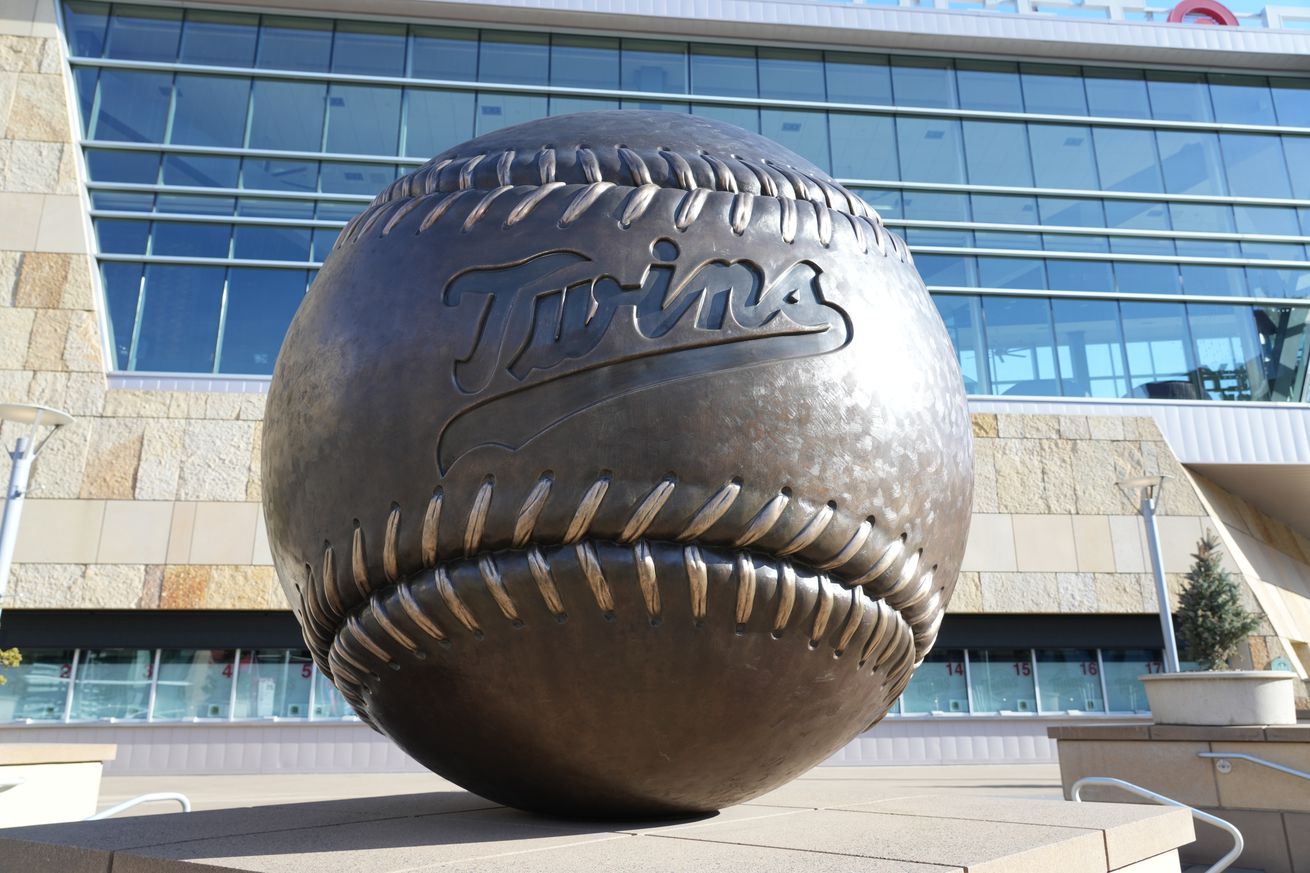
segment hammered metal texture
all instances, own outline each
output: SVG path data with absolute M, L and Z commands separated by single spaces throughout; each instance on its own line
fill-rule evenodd
M 346 228 L 290 327 L 269 392 L 263 443 L 264 508 L 276 566 L 316 661 L 362 717 L 431 769 L 492 800 L 552 813 L 595 816 L 672 815 L 712 810 L 759 795 L 813 766 L 886 713 L 932 645 L 959 568 L 970 514 L 972 451 L 968 412 L 952 347 L 904 245 L 862 201 L 805 160 L 760 137 L 710 120 L 661 112 L 608 112 L 551 118 L 501 130 L 451 149 L 385 190 Z

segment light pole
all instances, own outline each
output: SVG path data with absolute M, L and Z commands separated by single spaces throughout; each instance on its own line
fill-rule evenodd
M 8 453 L 13 461 L 2 518 L 0 518 L 0 610 L 3 606 L 20 519 L 31 469 L 36 456 L 59 428 L 72 422 L 74 417 L 60 410 L 33 404 L 0 404 L 0 421 L 9 421 L 29 426 L 27 433 L 18 437 L 14 450 Z M 49 427 L 49 431 L 40 441 L 36 442 L 41 429 Z
M 1156 501 L 1163 489 L 1165 475 L 1151 475 L 1128 480 L 1119 484 L 1126 488 L 1132 488 L 1139 497 L 1139 511 L 1143 518 L 1151 560 L 1164 642 L 1164 671 L 1171 673 L 1181 672 L 1160 547 L 1158 529 L 1155 516 Z

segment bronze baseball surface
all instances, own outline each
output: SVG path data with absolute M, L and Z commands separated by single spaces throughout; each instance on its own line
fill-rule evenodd
M 973 477 L 969 415 L 952 346 L 904 245 L 863 202 L 810 163 L 764 138 L 715 121 L 675 113 L 619 111 L 555 117 L 503 129 L 452 148 L 386 189 L 346 227 L 289 329 L 269 391 L 263 445 L 264 508 L 275 564 L 316 662 L 364 719 L 438 774 L 496 802 L 555 814 L 619 817 L 701 813 L 753 798 L 814 766 L 885 715 L 933 644 L 958 571 L 968 527 Z

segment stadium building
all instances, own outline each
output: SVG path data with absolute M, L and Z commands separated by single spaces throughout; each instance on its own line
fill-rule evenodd
M 1165 9 L 1130 0 L 909 0 L 850 3 L 786 0 L 320 0 L 132 5 L 81 0 L 3 0 L 0 16 L 0 400 L 49 404 L 74 414 L 37 461 L 0 628 L 0 646 L 20 645 L 25 661 L 0 689 L 0 742 L 94 740 L 120 745 L 110 773 L 384 769 L 414 766 L 361 722 L 311 663 L 272 570 L 259 502 L 262 402 L 283 332 L 340 230 L 384 186 L 451 144 L 529 118 L 596 109 L 651 108 L 719 118 L 777 140 L 841 179 L 905 239 L 951 334 L 971 399 L 978 470 L 971 541 L 939 643 L 890 717 L 839 755 L 846 762 L 1051 760 L 1047 724 L 1147 715 L 1139 675 L 1161 670 L 1161 635 L 1144 523 L 1126 479 L 1165 475 L 1159 513 L 1164 571 L 1175 592 L 1201 535 L 1214 531 L 1260 625 L 1238 657 L 1253 669 L 1293 669 L 1305 683 L 1310 665 L 1310 330 L 1310 10 L 1190 1 Z

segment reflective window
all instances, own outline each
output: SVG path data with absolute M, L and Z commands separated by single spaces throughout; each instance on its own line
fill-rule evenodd
M 1283 159 L 1283 151 L 1278 137 L 1265 135 L 1224 133 L 1219 136 L 1222 152 L 1222 166 L 1227 175 L 1231 194 L 1252 197 L 1286 198 L 1292 196 L 1291 185 Z
M 1151 118 L 1151 105 L 1143 73 L 1137 70 L 1104 68 L 1087 71 L 1084 83 L 1089 111 L 1092 116 L 1112 117 Z
M 250 81 L 241 78 L 179 74 L 175 84 L 176 96 L 169 141 L 173 143 L 235 148 L 243 145 L 250 85 Z
M 886 56 L 839 52 L 826 52 L 825 57 L 826 80 L 828 100 L 835 103 L 889 105 L 893 103 L 889 68 Z
M 831 136 L 832 174 L 838 178 L 860 178 L 894 180 L 900 175 L 895 136 L 895 124 L 891 116 L 885 116 L 833 112 L 829 114 L 828 125 Z
M 109 6 L 105 4 L 78 2 L 74 1 L 62 3 L 65 19 L 65 34 L 68 42 L 70 54 L 74 56 L 97 58 L 103 55 L 107 27 Z
M 475 94 L 468 92 L 405 89 L 405 139 L 403 155 L 412 157 L 429 158 L 472 137 L 474 124 Z
M 897 105 L 924 107 L 955 108 L 957 104 L 954 75 L 949 61 L 931 58 L 907 58 L 891 58 L 891 72 L 894 100 Z
M 154 652 L 149 650 L 123 649 L 92 649 L 81 651 L 74 684 L 73 701 L 70 718 L 74 720 L 97 720 L 102 719 L 143 720 L 147 718 L 151 683 L 154 675 Z
M 964 160 L 959 120 L 899 116 L 896 120 L 897 142 L 903 179 L 910 181 L 961 183 L 965 181 Z
M 239 719 L 290 718 L 305 718 L 309 716 L 310 690 L 315 670 L 307 652 L 288 650 L 243 650 L 237 672 L 235 717 Z
M 1029 297 L 989 297 L 983 298 L 983 311 L 985 319 L 988 345 L 988 368 L 991 375 L 993 393 L 1021 396 L 1059 396 L 1060 388 L 1055 361 L 1055 348 L 1049 300 Z
M 171 62 L 176 60 L 182 23 L 182 10 L 161 7 L 117 5 L 109 20 L 106 56 L 113 58 L 129 60 Z
M 1190 339 L 1185 329 L 1185 310 L 1182 304 L 1122 301 L 1120 305 L 1133 396 L 1157 399 L 1201 399 L 1193 378 L 1193 365 Z
M 25 720 L 40 721 L 58 721 L 63 719 L 73 668 L 75 653 L 72 649 L 41 649 L 23 648 L 20 666 L 5 669 L 6 684 L 0 685 L 0 723 Z
M 1005 650 L 999 649 L 978 650 L 970 649 L 968 654 L 970 665 L 970 688 L 975 712 L 1024 713 L 1037 713 L 1037 706 L 1031 652 L 1026 649 Z
M 621 87 L 625 90 L 654 93 L 686 93 L 688 89 L 688 51 L 685 43 L 664 42 L 651 40 L 624 39 L 621 48 Z
M 1250 310 L 1246 307 L 1190 304 L 1188 308 L 1188 319 L 1195 347 L 1198 380 L 1203 399 L 1266 401 L 1270 399 L 1269 387 L 1264 378 L 1260 344 Z
M 247 67 L 253 65 L 256 51 L 258 15 L 249 14 L 192 9 L 187 12 L 181 39 L 180 60 L 189 63 L 218 66 Z
M 164 650 L 160 652 L 158 674 L 152 718 L 167 720 L 226 718 L 229 712 L 232 681 L 234 650 L 228 649 L 210 650 Z
M 1087 99 L 1084 87 L 1084 78 L 1076 67 L 1028 63 L 1020 65 L 1023 94 L 1026 111 L 1030 113 L 1071 115 L 1084 115 L 1088 113 Z
M 618 88 L 620 81 L 619 42 L 617 38 L 605 37 L 573 36 L 556 34 L 552 39 L 550 80 L 553 85 L 613 90 Z
M 323 72 L 327 71 L 332 47 L 332 21 L 325 19 L 299 18 L 287 18 L 267 15 L 262 18 L 255 66 L 265 68 Z
M 1035 653 L 1037 680 L 1040 690 L 1040 709 L 1044 712 L 1101 712 L 1106 708 L 1100 680 L 1100 668 L 1095 651 L 1090 649 L 1037 649 Z
M 327 87 L 320 83 L 256 79 L 253 86 L 249 141 L 250 148 L 317 152 L 321 149 Z
M 1031 143 L 1032 161 L 1035 174 L 1035 182 L 1038 187 L 1098 189 L 1099 185 L 1091 128 L 1031 123 L 1026 126 Z M 1011 158 L 1018 161 L 1017 154 Z
M 103 69 L 99 77 L 99 96 L 96 113 L 92 121 L 91 136 L 96 139 L 138 142 L 162 142 L 169 111 L 172 88 L 172 74 L 112 69 Z
M 978 297 L 934 294 L 933 300 L 952 340 L 964 380 L 966 392 L 970 394 L 988 394 L 992 393 L 985 369 L 986 351 L 982 328 L 981 304 Z M 934 284 L 966 285 L 967 281 L 930 282 Z M 915 260 L 920 265 L 931 256 L 921 256 Z M 936 260 L 950 262 L 958 259 L 937 257 Z
M 478 48 L 478 35 L 476 30 L 461 28 L 414 26 L 410 28 L 409 75 L 419 79 L 473 81 L 477 80 Z
M 107 253 L 130 254 L 147 254 L 150 224 L 148 222 L 133 220 L 117 220 L 100 218 L 94 221 L 99 251 Z
M 141 264 L 106 262 L 101 264 L 101 270 L 108 322 L 109 340 L 113 355 L 115 367 L 120 370 L 128 370 L 131 364 L 130 356 L 140 294 L 143 268 Z
M 691 108 L 692 114 L 715 119 L 740 127 L 748 131 L 758 133 L 760 129 L 760 123 L 759 110 L 752 107 L 743 107 L 725 106 L 714 104 L 692 104 Z
M 972 194 L 970 198 L 974 220 L 979 222 L 1032 225 L 1039 222 L 1036 203 L 1036 198 L 1018 195 Z
M 825 113 L 818 111 L 794 110 L 780 110 L 764 108 L 760 112 L 761 132 L 767 137 L 808 159 L 817 166 L 825 170 L 830 168 L 827 118 Z
M 1175 194 L 1226 194 L 1224 187 L 1224 164 L 1220 155 L 1218 137 L 1213 132 L 1161 130 L 1156 132 L 1166 191 Z
M 240 158 L 184 154 L 169 154 L 164 157 L 162 169 L 162 182 L 167 185 L 193 186 L 213 188 L 231 188 L 237 185 L 240 167 Z
M 1001 257 L 978 257 L 978 263 L 980 284 L 987 288 L 1038 289 L 1047 287 L 1044 260 L 1035 258 Z
M 1159 650 L 1130 649 L 1126 650 L 1100 650 L 1109 712 L 1150 712 L 1144 686 L 1137 680 L 1141 676 L 1163 673 L 1163 664 Z
M 402 76 L 405 68 L 406 30 L 404 25 L 389 24 L 373 22 L 343 20 L 337 23 L 330 70 L 335 73 L 380 76 Z
M 213 372 L 225 272 L 222 268 L 151 264 L 146 267 L 139 333 L 132 361 L 132 369 L 163 372 Z
M 754 48 L 746 46 L 718 46 L 693 44 L 690 57 L 691 79 L 691 91 L 696 94 L 723 96 L 758 97 L 758 81 Z
M 1209 121 L 1213 119 L 1208 90 L 1203 73 L 1160 71 L 1147 74 L 1147 82 L 1153 117 L 1164 120 L 1191 121 Z
M 1210 92 L 1216 121 L 1228 123 L 1273 125 L 1277 123 L 1272 96 L 1267 79 L 1260 77 L 1243 76 L 1224 74 L 1211 74 L 1209 78 Z
M 825 98 L 825 71 L 821 52 L 813 51 L 762 47 L 758 53 L 758 68 L 760 97 L 774 99 L 822 102 Z
M 1152 131 L 1126 128 L 1093 128 L 1093 137 L 1099 176 L 1104 190 L 1121 191 L 1159 192 L 1164 190 L 1158 156 Z
M 1115 285 L 1113 272 L 1109 261 L 1051 259 L 1046 260 L 1047 287 L 1059 290 L 1108 292 L 1114 290 Z
M 1307 372 L 1305 362 L 1310 355 L 1310 307 L 1259 306 L 1251 310 L 1256 330 L 1261 342 L 1265 379 L 1269 384 L 1271 397 L 1277 400 L 1304 401 Z M 1303 277 L 1299 297 L 1310 293 L 1310 279 Z
M 479 92 L 477 98 L 475 117 L 475 135 L 480 135 L 502 128 L 546 116 L 548 112 L 548 101 L 545 96 Z
M 397 155 L 402 89 L 394 87 L 346 85 L 333 82 L 328 93 L 328 113 L 325 151 L 343 154 L 376 155 Z
M 1276 79 L 1272 79 L 1272 97 L 1279 123 L 1285 126 L 1310 127 L 1310 79 Z
M 901 712 L 905 714 L 926 713 L 968 713 L 969 709 L 964 650 L 944 650 L 938 649 L 931 652 L 916 671 L 901 697 Z
M 504 31 L 484 30 L 481 35 L 478 74 L 479 81 L 488 82 L 509 82 L 523 84 L 544 85 L 549 83 L 549 41 L 546 34 L 523 33 Z
M 221 372 L 261 375 L 271 374 L 283 338 L 293 316 L 305 293 L 307 276 L 302 270 L 232 268 L 229 277 L 229 288 L 220 354 Z
M 258 158 L 244 158 L 242 164 L 242 187 L 249 189 L 275 191 L 315 191 L 318 187 L 319 163 L 315 161 L 301 161 Z
M 1052 301 L 1062 393 L 1066 396 L 1121 397 L 1128 395 L 1126 364 L 1116 301 L 1057 299 Z
M 1123 261 L 1115 263 L 1116 286 L 1119 291 L 1127 293 L 1148 293 L 1152 294 L 1177 293 L 1181 291 L 1179 267 L 1173 264 Z
M 87 166 L 91 179 L 98 181 L 121 182 L 144 184 L 155 184 L 158 180 L 161 155 L 157 152 L 131 151 L 119 151 L 96 149 L 86 151 Z
M 1028 143 L 1025 126 L 1019 123 L 982 121 L 965 119 L 962 123 L 969 182 L 976 184 L 1006 186 L 1029 187 L 1033 184 L 1032 167 L 1028 152 Z
M 1286 164 L 1290 171 L 1293 196 L 1298 199 L 1310 199 L 1310 137 L 1300 136 L 1283 136 L 1283 143 L 1286 159 Z
M 956 77 L 960 109 L 1012 112 L 1024 112 L 1024 96 L 1016 63 L 960 59 L 956 64 Z

